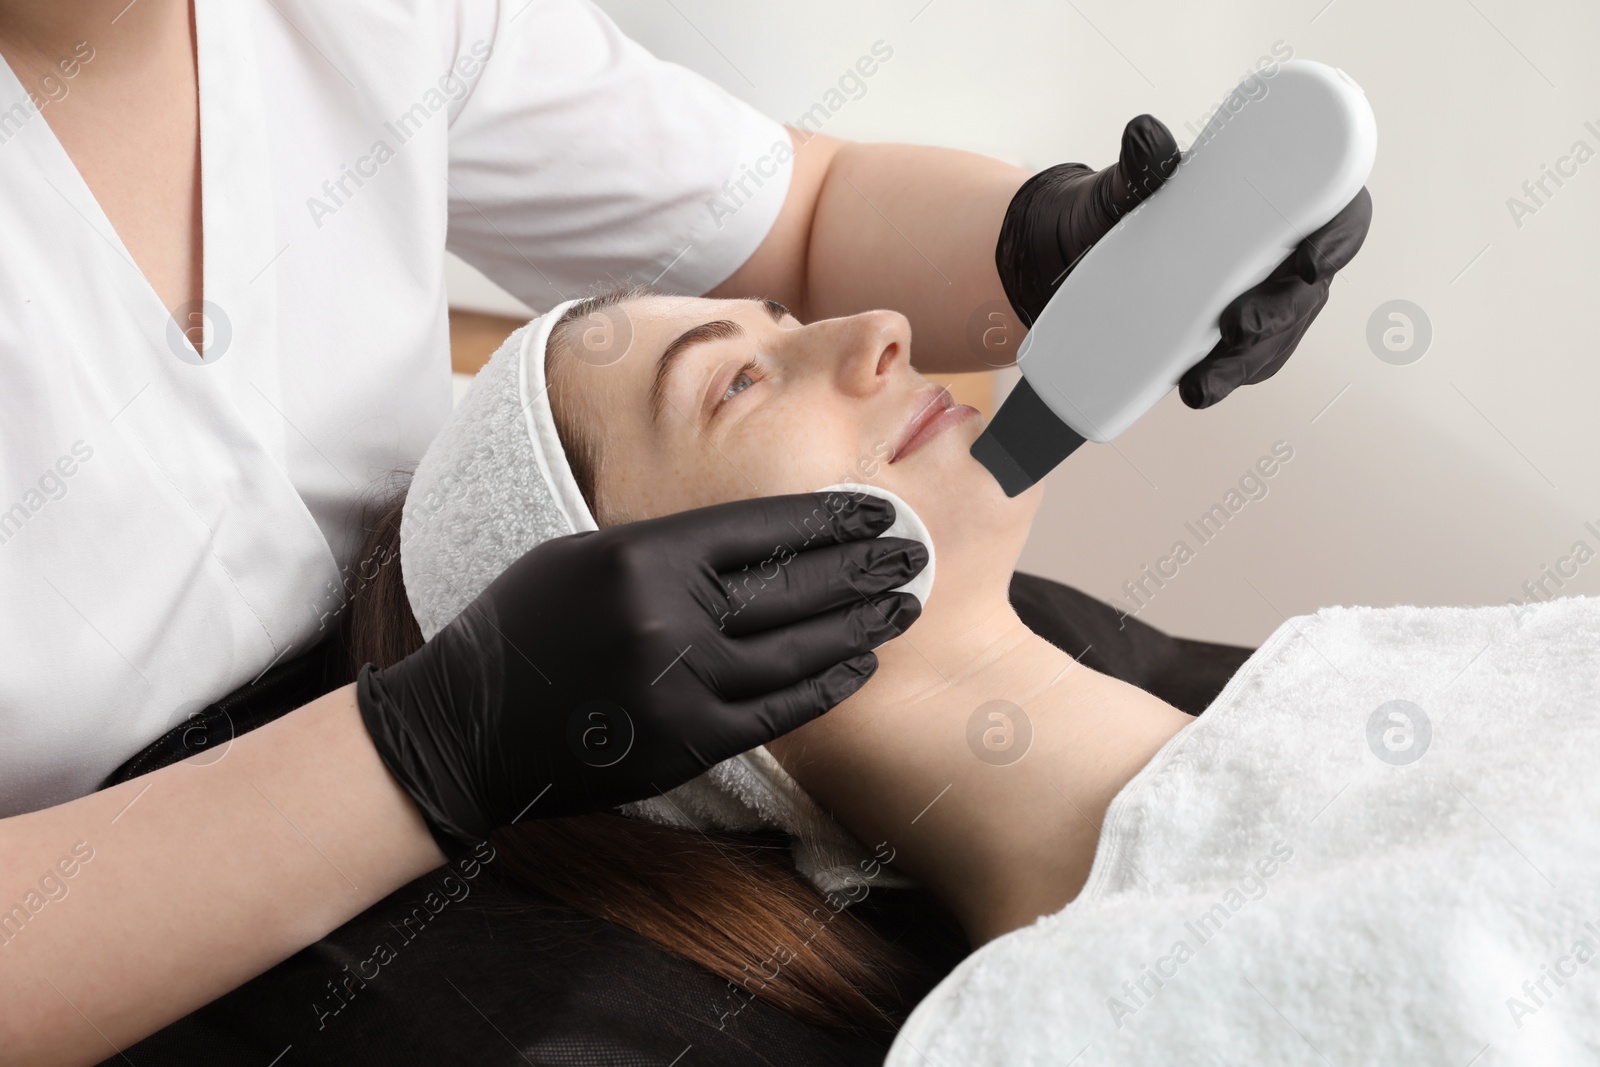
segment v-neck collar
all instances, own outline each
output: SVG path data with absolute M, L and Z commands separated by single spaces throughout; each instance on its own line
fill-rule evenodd
M 197 365 L 172 343 L 176 325 L 48 125 L 27 104 L 26 91 L 10 66 L 0 61 L 0 120 L 21 100 L 26 117 L 0 147 L 0 206 L 8 232 L 0 272 L 15 281 L 0 298 L 0 338 L 19 347 L 6 352 L 30 401 L 37 398 L 41 448 L 81 435 L 99 457 L 87 477 L 105 479 L 106 493 L 74 491 L 85 520 L 71 523 L 91 562 L 74 564 L 56 593 L 105 606 L 117 597 L 95 600 L 97 584 L 119 587 L 155 579 L 148 602 L 176 613 L 203 611 L 205 618 L 120 615 L 110 631 L 156 657 L 169 632 L 198 647 L 220 633 L 206 678 L 234 683 L 241 662 L 256 669 L 317 638 L 316 608 L 339 588 L 339 562 L 299 486 L 321 491 L 318 442 L 299 429 L 328 432 L 304 397 L 317 391 L 315 359 L 301 358 L 284 367 L 279 336 L 279 274 L 300 267 L 283 239 L 273 150 L 294 151 L 297 129 L 266 107 L 264 71 L 277 56 L 270 33 L 282 31 L 269 0 L 192 0 L 197 58 L 204 297 L 231 329 L 227 348 Z M 188 694 L 160 684 L 137 698 L 164 714 Z
M 43 147 L 57 161 L 50 173 L 42 175 L 118 255 L 135 276 L 146 300 L 158 307 L 170 318 L 173 310 L 166 307 L 142 268 L 138 265 L 46 117 L 46 108 L 39 108 L 27 121 L 41 123 L 41 129 L 35 133 L 37 147 Z M 206 132 L 211 105 L 204 75 L 208 55 L 209 5 L 203 0 L 191 0 L 190 9 L 194 23 L 194 50 L 196 70 L 197 132 L 200 163 L 201 301 L 211 299 L 213 262 L 210 217 L 212 177 Z M 4 57 L 0 54 L 0 91 L 20 102 L 29 98 L 29 92 Z
M 203 389 L 220 389 L 237 411 L 235 418 L 248 425 L 280 465 L 287 464 L 288 440 L 298 434 L 284 412 L 278 345 L 277 265 L 288 246 L 280 238 L 269 130 L 252 21 L 257 12 L 235 0 L 194 0 L 201 179 L 202 292 L 215 330 L 228 330 L 228 348 L 186 361 L 209 369 Z M 38 196 L 59 196 L 95 235 L 63 235 L 62 240 L 79 246 L 86 263 L 105 263 L 105 275 L 85 278 L 85 298 L 112 298 L 136 321 L 150 359 L 160 364 L 178 360 L 177 344 L 194 350 L 131 255 L 42 114 L 30 111 L 28 120 L 0 150 L 0 170 L 13 170 L 15 182 L 42 181 Z M 0 111 L 12 100 L 26 100 L 26 90 L 7 63 L 0 61 Z M 150 380 L 149 371 L 118 359 L 102 372 L 129 378 L 124 398 Z M 114 265 L 99 242 L 110 248 L 120 262 Z

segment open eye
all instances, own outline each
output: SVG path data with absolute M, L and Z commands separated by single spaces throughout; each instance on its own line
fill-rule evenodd
M 735 374 L 716 405 L 718 410 L 728 401 L 760 380 L 760 376 L 755 373 L 757 366 L 756 360 L 752 359 L 742 366 Z

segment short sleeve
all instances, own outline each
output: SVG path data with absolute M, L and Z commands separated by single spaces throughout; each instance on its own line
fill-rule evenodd
M 754 252 L 775 221 L 790 183 L 793 161 L 791 143 L 783 126 L 703 77 L 648 53 L 587 0 L 462 0 L 454 7 L 453 54 L 446 59 L 470 86 L 452 116 L 449 135 L 449 249 L 537 310 L 611 282 L 652 284 L 665 291 L 699 296 L 726 278 Z

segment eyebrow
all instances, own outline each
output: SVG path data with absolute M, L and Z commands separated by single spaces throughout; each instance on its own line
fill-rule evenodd
M 648 397 L 652 423 L 658 421 L 666 401 L 666 391 L 673 373 L 680 364 L 682 356 L 695 345 L 743 336 L 744 330 L 739 324 L 730 320 L 722 319 L 699 324 L 685 331 L 667 345 L 657 364 Z M 780 323 L 784 316 L 791 314 L 788 308 L 775 300 L 751 297 L 747 299 L 760 303 L 775 323 Z

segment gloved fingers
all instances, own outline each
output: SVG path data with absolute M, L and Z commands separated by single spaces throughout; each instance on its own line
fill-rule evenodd
M 1218 319 L 1222 351 L 1241 351 L 1271 337 L 1279 336 L 1292 329 L 1325 298 L 1328 281 L 1306 283 L 1295 275 L 1292 256 L 1263 281 L 1238 296 L 1225 307 Z
M 1278 265 L 1266 279 L 1234 298 L 1218 316 L 1219 340 L 1212 353 L 1218 356 L 1256 346 L 1260 342 L 1286 333 L 1325 302 L 1330 280 L 1308 283 L 1296 276 L 1294 259 L 1292 255 Z
M 1064 163 L 1044 169 L 1020 185 L 1007 208 L 996 246 L 995 265 L 1010 304 L 1022 323 L 1031 326 L 1056 289 L 1085 253 L 1134 207 L 1162 185 L 1176 169 L 1182 157 L 1169 128 L 1148 114 L 1136 116 L 1124 126 L 1118 161 L 1098 172 L 1082 163 Z
M 1330 284 L 1325 281 L 1319 284 L 1320 297 L 1305 316 L 1279 339 L 1274 339 L 1278 345 L 1278 352 L 1262 361 L 1255 373 L 1243 384 L 1257 384 L 1273 376 L 1296 350 L 1300 341 L 1327 302 Z
M 866 495 L 855 497 L 835 491 L 754 498 L 715 505 L 648 520 L 653 538 L 691 545 L 699 557 L 718 572 L 730 572 L 814 548 L 874 537 L 894 522 L 894 507 L 881 497 Z
M 874 653 L 869 652 L 835 665 L 782 689 L 731 706 L 729 712 L 746 732 L 747 743 L 739 751 L 769 742 L 811 721 L 835 707 L 864 686 L 876 671 L 879 661 Z
M 862 598 L 875 596 L 911 580 L 928 563 L 928 551 L 919 541 L 887 536 L 808 550 L 787 559 L 718 576 L 721 585 L 711 610 L 720 627 L 729 637 L 739 637 L 794 623 L 806 618 L 860 602 Z
M 1235 298 L 1219 317 L 1220 340 L 1209 354 L 1179 379 L 1180 396 L 1186 405 L 1198 409 L 1214 405 L 1240 385 L 1263 381 L 1275 374 L 1294 351 L 1310 325 L 1327 302 L 1333 276 L 1356 256 L 1371 225 L 1371 195 L 1364 186 L 1334 218 L 1307 237 L 1263 282 Z
M 1291 321 L 1275 332 L 1238 335 L 1234 341 L 1224 336 L 1207 356 L 1184 374 L 1179 381 L 1179 396 L 1187 406 L 1196 409 L 1206 408 L 1222 400 L 1240 385 L 1263 381 L 1275 374 L 1288 359 L 1327 300 L 1330 282 L 1324 281 L 1307 287 L 1296 278 L 1279 280 L 1296 288 L 1292 305 L 1301 309 L 1299 318 Z M 1292 306 L 1286 300 L 1279 307 Z
M 910 626 L 921 613 L 921 603 L 909 593 L 887 593 L 785 626 L 744 636 L 704 642 L 684 655 L 684 663 L 697 676 L 703 686 L 726 702 L 740 700 L 787 687 L 830 666 L 858 656 L 892 639 Z
M 1103 181 L 1099 184 L 1104 188 L 1112 224 L 1160 187 L 1175 171 L 1181 157 L 1175 138 L 1165 124 L 1149 114 L 1141 114 L 1129 121 L 1123 131 L 1118 162 L 1115 167 L 1117 181 Z
M 1075 174 L 1064 172 L 1058 183 L 1058 194 L 1066 207 L 1058 221 L 1058 237 L 1065 257 L 1070 252 L 1069 267 L 1145 198 L 1159 188 L 1174 171 L 1181 155 L 1170 129 L 1147 113 L 1129 121 L 1123 132 L 1118 162 L 1100 171 Z M 1072 196 L 1072 188 L 1080 182 L 1087 182 L 1086 195 Z
M 1309 284 L 1327 280 L 1350 263 L 1361 247 L 1370 227 L 1372 208 L 1370 193 L 1364 186 L 1350 202 L 1332 219 L 1302 241 L 1291 258 L 1296 275 Z

